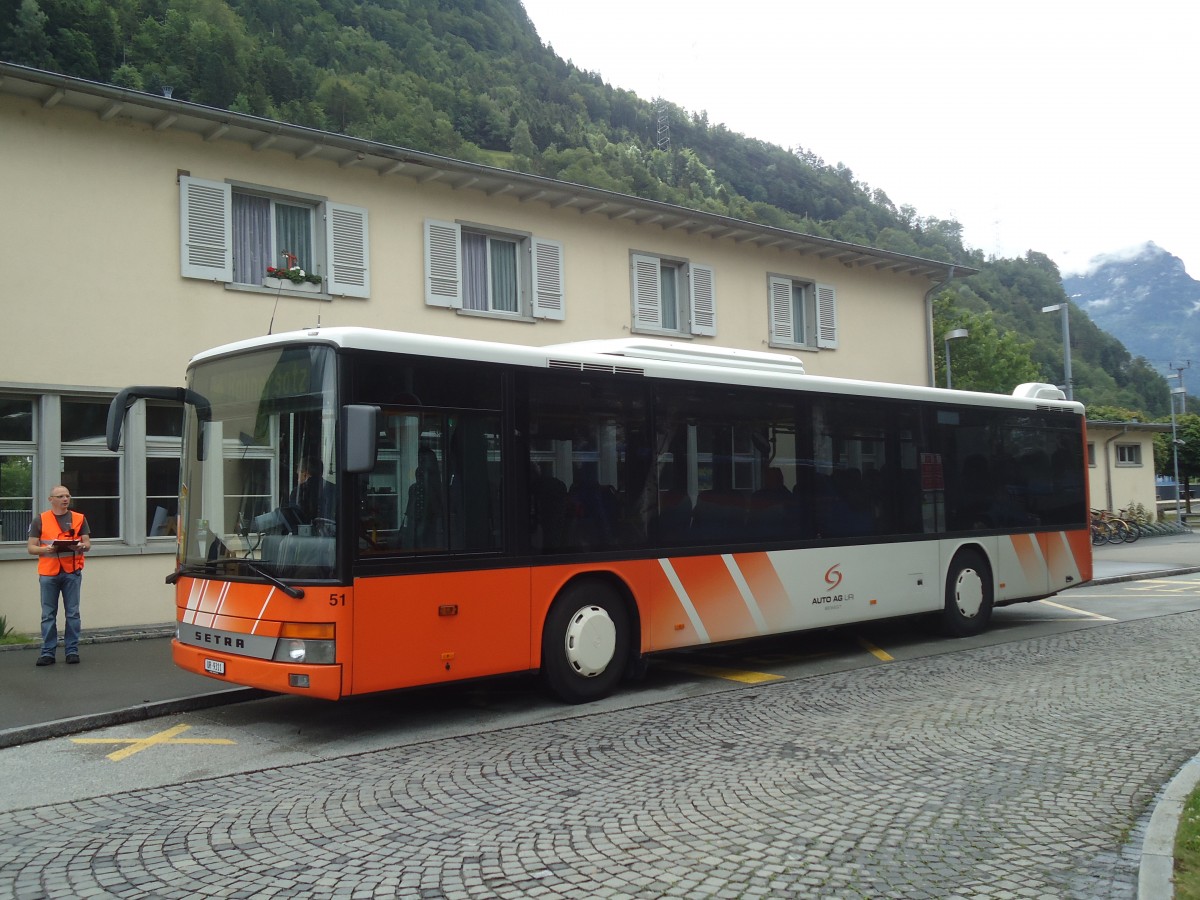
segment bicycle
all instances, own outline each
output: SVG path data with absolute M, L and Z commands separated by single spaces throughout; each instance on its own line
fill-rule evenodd
M 1145 505 L 1139 502 L 1133 502 L 1123 514 L 1127 512 L 1126 518 L 1132 525 L 1136 527 L 1140 534 L 1145 534 L 1150 533 L 1149 527 L 1153 521 L 1151 514 Z
M 1097 546 L 1106 543 L 1114 544 L 1129 543 L 1137 541 L 1141 535 L 1141 529 L 1137 523 L 1117 514 L 1107 510 L 1091 510 L 1090 526 L 1092 543 Z
M 1108 542 L 1111 544 L 1118 544 L 1135 541 L 1138 536 L 1136 529 L 1132 528 L 1129 523 L 1114 514 L 1109 518 L 1109 529 Z
M 1118 516 L 1113 520 L 1120 522 L 1125 526 L 1126 532 L 1124 537 L 1124 541 L 1130 543 L 1136 542 L 1140 537 L 1142 532 L 1141 523 L 1137 517 L 1136 512 L 1132 509 L 1118 510 Z
M 1110 541 L 1111 528 L 1104 511 L 1092 509 L 1089 515 L 1089 524 L 1092 544 L 1099 546 Z

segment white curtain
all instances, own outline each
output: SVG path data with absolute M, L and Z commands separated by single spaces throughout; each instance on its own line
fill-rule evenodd
M 259 284 L 266 277 L 266 267 L 281 265 L 281 261 L 273 259 L 270 243 L 270 199 L 233 192 L 232 197 L 233 265 L 233 282 L 245 284 Z
M 306 207 L 292 206 L 276 201 L 275 210 L 277 246 L 280 259 L 275 265 L 285 264 L 282 255 L 286 252 L 296 256 L 296 265 L 307 272 L 313 272 L 311 210 Z
M 487 311 L 489 309 L 487 293 L 488 280 L 487 247 L 487 239 L 485 235 L 468 233 L 464 231 L 461 235 L 463 294 L 463 309 Z
M 678 328 L 678 269 L 672 266 L 661 266 L 660 277 L 661 322 L 663 329 L 674 330 Z
M 492 293 L 493 309 L 508 312 L 518 312 L 517 285 L 517 262 L 516 243 L 509 241 L 491 239 Z

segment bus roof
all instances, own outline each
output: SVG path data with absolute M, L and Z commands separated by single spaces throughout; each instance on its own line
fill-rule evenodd
M 338 348 L 424 356 L 538 368 L 555 368 L 597 373 L 643 375 L 658 378 L 927 401 L 950 400 L 958 404 L 1026 409 L 1041 408 L 1083 414 L 1083 404 L 1066 400 L 1061 390 L 1050 384 L 1035 383 L 1019 385 L 1011 395 L 966 391 L 806 374 L 799 356 L 743 350 L 704 344 L 642 337 L 574 342 L 540 347 L 352 326 L 318 327 L 251 338 L 203 351 L 192 358 L 191 366 L 224 356 L 289 344 L 324 343 Z

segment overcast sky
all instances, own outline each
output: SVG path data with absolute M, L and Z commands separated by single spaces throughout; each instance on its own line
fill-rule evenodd
M 1197 116 L 1200 58 L 1200 6 L 1188 0 L 1125 2 L 1106 0 L 860 0 L 854 3 L 816 3 L 809 0 L 742 0 L 732 3 L 674 0 L 522 0 L 540 38 L 562 57 L 648 100 L 660 96 L 690 111 L 707 111 L 710 123 L 782 146 L 810 150 L 829 164 L 845 163 L 859 180 L 884 191 L 897 206 L 911 205 L 920 216 L 954 219 L 963 225 L 965 243 L 991 256 L 1021 256 L 1030 248 L 1045 253 L 1066 273 L 1082 270 L 1095 255 L 1122 252 L 1150 241 L 1183 260 L 1193 278 L 1200 278 L 1200 142 Z

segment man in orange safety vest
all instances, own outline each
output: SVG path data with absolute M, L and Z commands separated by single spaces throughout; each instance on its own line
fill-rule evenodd
M 50 508 L 34 518 L 30 526 L 27 547 L 29 553 L 38 557 L 38 568 L 41 596 L 42 615 L 41 619 L 42 647 L 36 666 L 53 665 L 58 642 L 57 617 L 60 595 L 65 615 L 64 647 L 66 663 L 79 664 L 81 580 L 85 554 L 90 548 L 90 530 L 84 515 L 70 509 L 71 497 L 69 489 L 62 485 L 56 485 L 49 495 Z

